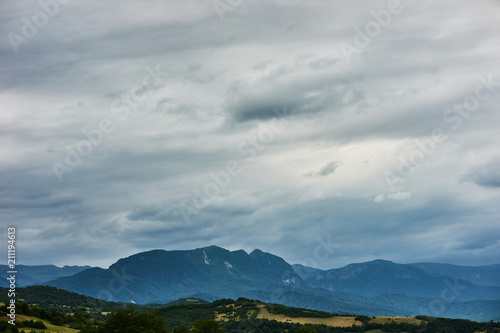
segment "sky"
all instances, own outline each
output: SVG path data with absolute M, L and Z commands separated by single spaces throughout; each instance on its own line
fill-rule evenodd
M 0 7 L 0 191 L 1 257 L 7 258 L 7 227 L 16 226 L 16 264 L 89 265 L 107 267 L 120 258 L 151 249 L 180 250 L 216 245 L 231 250 L 257 248 L 280 256 L 287 261 L 325 269 L 382 258 L 400 263 L 443 262 L 461 265 L 500 264 L 500 110 L 500 4 L 497 0 L 456 1 L 366 0 L 343 1 L 333 0 L 260 0 L 32 1 L 2 1 Z

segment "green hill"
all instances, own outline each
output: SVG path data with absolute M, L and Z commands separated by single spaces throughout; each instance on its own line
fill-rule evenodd
M 111 302 L 82 295 L 48 286 L 28 286 L 30 287 L 18 288 L 16 293 L 17 301 L 23 302 L 31 306 L 36 306 L 44 309 L 48 311 L 58 311 L 67 314 L 72 313 L 79 308 L 87 308 L 92 317 L 104 319 L 103 313 L 114 311 L 124 307 L 125 303 Z M 7 288 L 0 288 L 0 302 L 6 303 L 9 300 L 7 296 Z
M 253 332 L 258 333 L 284 332 L 293 333 L 305 326 L 319 333 L 375 332 L 401 332 L 414 333 L 455 332 L 459 333 L 488 332 L 500 332 L 500 323 L 484 323 L 458 319 L 437 318 L 424 316 L 410 317 L 397 317 L 393 316 L 373 317 L 358 315 L 345 315 L 292 307 L 242 298 L 236 300 L 226 299 L 218 300 L 210 303 L 199 299 L 182 299 L 167 305 L 155 304 L 137 305 L 104 301 L 46 286 L 38 286 L 18 289 L 20 297 L 27 302 L 18 304 L 17 321 L 22 322 L 41 322 L 47 327 L 46 332 L 74 332 L 85 327 L 85 333 L 107 333 L 106 328 L 114 323 L 118 323 L 132 316 L 143 325 L 147 325 L 150 320 L 156 325 L 161 322 L 169 331 L 182 332 L 181 327 L 189 328 L 195 325 L 211 325 L 210 322 L 216 322 L 224 332 L 231 333 Z M 2 307 L 0 311 L 0 333 L 8 329 L 7 318 L 5 314 L 6 308 Z M 113 323 L 107 324 L 112 317 Z M 27 327 L 28 333 L 33 328 Z

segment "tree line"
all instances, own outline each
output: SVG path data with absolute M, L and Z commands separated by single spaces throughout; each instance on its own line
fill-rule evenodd
M 17 304 L 17 313 L 37 318 L 42 320 L 18 321 L 16 326 L 9 325 L 6 320 L 0 320 L 0 332 L 16 333 L 21 332 L 40 332 L 46 328 L 43 320 L 57 326 L 63 326 L 76 329 L 83 333 L 251 333 L 270 333 L 275 332 L 298 333 L 329 333 L 366 332 L 372 330 L 380 330 L 384 332 L 433 333 L 446 333 L 451 332 L 460 333 L 500 331 L 500 323 L 496 322 L 482 323 L 466 320 L 416 316 L 423 321 L 420 325 L 392 322 L 383 324 L 370 322 L 372 317 L 358 315 L 355 319 L 363 322 L 362 326 L 354 325 L 350 327 L 333 327 L 325 325 L 302 325 L 290 322 L 279 322 L 275 320 L 258 319 L 257 315 L 261 302 L 242 298 L 237 300 L 221 300 L 205 304 L 178 304 L 169 306 L 144 308 L 133 307 L 116 309 L 107 315 L 94 316 L 84 307 L 72 309 L 73 313 L 64 313 L 55 309 L 48 310 L 22 302 Z M 286 314 L 292 316 L 306 316 L 312 313 L 316 317 L 324 317 L 326 313 L 317 312 L 271 304 L 265 307 L 275 313 Z M 3 304 L 0 308 L 0 317 L 4 317 L 8 309 Z M 226 314 L 226 321 L 217 321 L 216 314 Z

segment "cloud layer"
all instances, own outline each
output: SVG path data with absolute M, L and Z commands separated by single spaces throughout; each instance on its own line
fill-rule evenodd
M 497 262 L 500 251 L 500 176 L 499 125 L 500 74 L 498 70 L 500 5 L 495 0 L 464 1 L 400 1 L 396 8 L 393 1 L 242 1 L 225 12 L 208 1 L 146 1 L 135 3 L 116 1 L 54 2 L 15 1 L 1 3 L 0 78 L 0 138 L 1 142 L 0 183 L 0 218 L 4 229 L 13 224 L 18 228 L 18 260 L 24 264 L 85 264 L 107 266 L 119 258 L 148 249 L 189 249 L 213 244 L 232 249 L 260 249 L 280 255 L 289 262 L 327 268 L 379 258 L 402 262 L 433 261 L 460 264 L 489 264 Z

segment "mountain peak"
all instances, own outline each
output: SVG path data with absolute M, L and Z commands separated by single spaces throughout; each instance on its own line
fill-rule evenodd
M 254 249 L 250 254 L 251 255 L 260 255 L 266 253 L 262 251 L 263 250 L 258 249 Z
M 232 251 L 214 245 L 193 250 L 175 251 L 155 250 L 136 254 L 119 260 L 106 270 L 89 269 L 81 273 L 62 279 L 52 281 L 50 285 L 69 290 L 84 293 L 90 296 L 102 296 L 102 290 L 110 290 L 108 296 L 121 301 L 128 301 L 133 298 L 137 303 L 157 302 L 167 302 L 184 297 L 203 294 L 205 298 L 210 299 L 238 297 L 255 297 L 255 290 L 270 292 L 274 291 L 277 286 L 286 287 L 303 283 L 302 279 L 295 273 L 290 265 L 280 257 L 256 249 L 249 255 L 244 250 Z M 110 280 L 113 284 L 113 288 L 109 289 Z
M 231 251 L 231 253 L 242 255 L 248 256 L 248 254 L 245 250 L 241 249 L 239 250 Z
M 381 259 L 377 259 L 364 263 L 367 264 L 384 264 L 388 265 L 393 264 L 397 264 L 392 261 Z
M 211 245 L 209 246 L 208 246 L 200 248 L 200 249 L 205 250 L 218 250 L 229 251 L 221 247 L 215 245 Z

